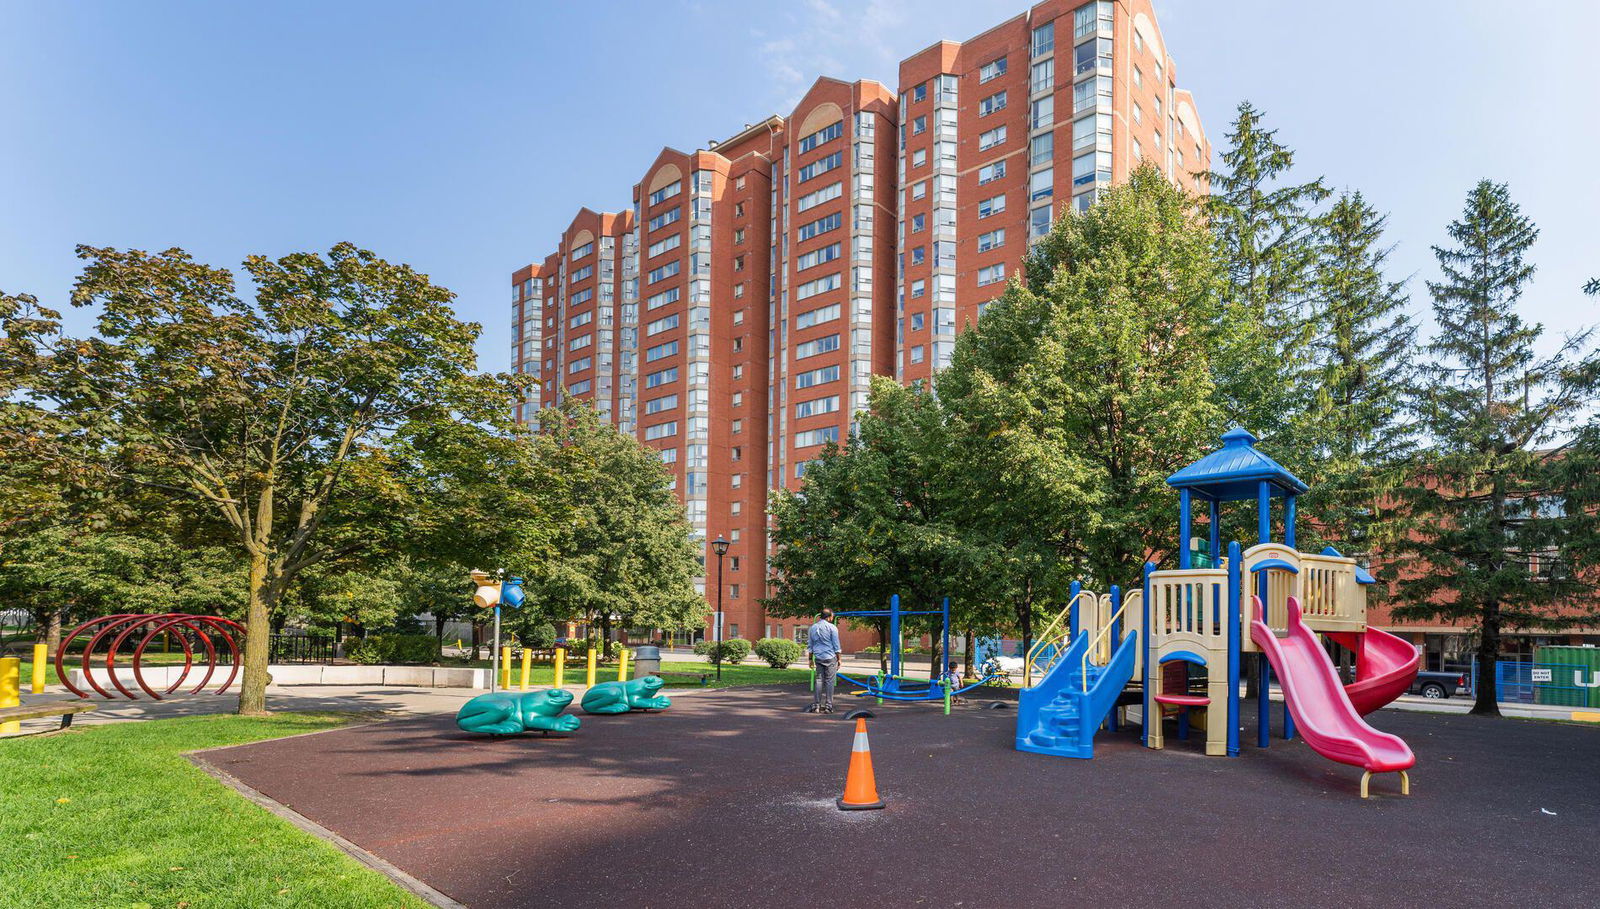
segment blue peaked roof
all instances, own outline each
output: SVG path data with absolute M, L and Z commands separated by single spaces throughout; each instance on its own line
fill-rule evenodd
M 1257 498 L 1261 481 L 1270 483 L 1272 496 L 1297 495 L 1306 491 L 1307 485 L 1270 457 L 1253 446 L 1257 439 L 1244 428 L 1235 428 L 1221 435 L 1222 446 L 1168 477 L 1166 481 L 1169 486 L 1190 491 L 1201 498 L 1218 501 L 1246 500 Z

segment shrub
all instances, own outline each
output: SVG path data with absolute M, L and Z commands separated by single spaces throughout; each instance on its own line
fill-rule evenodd
M 692 646 L 693 653 L 700 656 L 710 656 L 715 646 L 715 642 L 710 640 L 702 640 L 694 642 Z
M 390 634 L 370 636 L 364 639 L 346 640 L 344 650 L 346 658 L 358 664 L 430 664 L 438 661 L 439 643 L 435 637 L 426 634 L 416 635 Z
M 554 647 L 558 632 L 553 624 L 547 622 L 530 626 L 523 638 L 524 645 L 535 650 L 548 650 Z
M 743 660 L 751 651 L 751 644 L 748 640 L 740 638 L 730 638 L 721 642 L 720 662 L 737 663 Z
M 798 642 L 785 638 L 769 638 L 758 639 L 752 650 L 773 668 L 785 668 L 800 659 L 805 650 Z

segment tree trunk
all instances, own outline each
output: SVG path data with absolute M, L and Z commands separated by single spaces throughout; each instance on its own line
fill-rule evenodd
M 435 632 L 435 636 L 439 641 L 442 648 L 443 642 L 443 633 L 446 622 L 446 618 L 442 612 L 435 612 L 434 616 Z
M 247 610 L 242 679 L 237 713 L 244 716 L 264 716 L 268 714 L 266 707 L 266 689 L 269 681 L 268 670 L 270 620 L 275 592 L 268 578 L 269 566 L 265 554 L 252 554 L 249 576 L 249 602 Z
M 41 640 L 47 645 L 47 653 L 53 658 L 58 652 L 60 648 L 63 630 L 64 609 L 58 606 L 50 610 L 43 632 Z
M 943 665 L 944 657 L 942 650 L 942 638 L 936 634 L 930 635 L 930 651 L 931 655 L 930 664 L 930 682 L 936 682 L 942 677 L 944 669 Z
M 888 637 L 888 620 L 880 618 L 876 620 L 879 640 L 879 653 L 880 673 L 887 673 L 888 669 L 889 646 Z
M 1470 712 L 1474 715 L 1499 716 L 1497 682 L 1495 669 L 1501 644 L 1500 606 L 1497 601 L 1483 603 L 1482 625 L 1477 656 L 1478 670 L 1474 704 Z
M 970 628 L 964 631 L 964 671 L 963 678 L 976 678 L 976 671 L 974 662 L 975 638 L 974 633 Z

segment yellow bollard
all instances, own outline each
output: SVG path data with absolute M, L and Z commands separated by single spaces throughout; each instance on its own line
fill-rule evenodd
M 565 648 L 559 647 L 555 649 L 553 688 L 560 689 L 563 684 L 564 668 L 566 653 Z
M 503 690 L 509 690 L 510 686 L 510 673 L 511 649 L 508 644 L 502 647 L 501 654 L 499 687 Z
M 592 645 L 588 651 L 587 660 L 586 687 L 593 687 L 596 682 L 596 671 L 597 651 Z
M 520 690 L 524 691 L 528 690 L 530 681 L 532 656 L 532 649 L 524 645 L 522 652 L 520 675 Z
M 35 694 L 44 693 L 46 680 L 46 671 L 48 659 L 48 645 L 41 643 L 36 643 L 33 647 L 33 654 L 31 688 L 31 693 Z
M 620 651 L 618 671 L 618 681 L 626 681 L 628 677 L 627 675 L 629 655 L 629 651 L 625 648 L 621 648 Z
M 0 708 L 20 706 L 20 658 L 0 658 Z M 20 722 L 13 722 L 0 723 L 0 735 L 20 732 Z

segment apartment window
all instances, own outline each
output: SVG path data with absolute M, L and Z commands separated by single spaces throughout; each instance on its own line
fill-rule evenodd
M 1006 126 L 1002 126 L 980 133 L 978 146 L 980 151 L 986 150 L 1002 143 L 1006 140 L 1007 132 Z
M 735 311 L 732 315 L 732 322 L 736 325 L 744 323 L 745 310 L 741 309 Z M 741 284 L 736 286 L 735 297 L 743 297 L 742 289 L 745 285 Z
M 671 449 L 663 449 L 658 452 L 661 462 L 665 464 L 676 463 L 678 459 L 678 451 L 675 447 Z
M 1132 70 L 1133 82 L 1136 87 L 1142 87 L 1142 73 L 1138 66 L 1134 66 Z
M 926 283 L 925 279 L 917 279 L 911 282 L 911 298 L 919 298 L 925 295 Z
M 644 436 L 646 440 L 653 440 L 675 435 L 677 432 L 677 421 L 670 421 L 663 423 L 657 424 L 645 427 Z
M 1005 174 L 1006 170 L 1006 163 L 1003 159 L 982 167 L 978 170 L 978 181 L 980 185 L 1002 178 Z
M 795 289 L 795 297 L 797 301 L 806 299 L 821 293 L 839 288 L 841 284 L 841 274 L 837 272 L 799 285 Z
M 1002 90 L 980 101 L 979 108 L 979 113 L 980 117 L 989 115 L 1005 108 L 1006 106 L 1006 91 Z
M 662 227 L 680 220 L 682 212 L 680 206 L 675 206 L 674 208 L 657 215 L 649 220 L 648 225 L 648 230 L 653 231 Z
M 911 250 L 911 263 L 914 265 L 922 264 L 925 260 L 926 254 L 926 246 L 917 246 Z
M 1185 167 L 1184 158 L 1181 148 L 1176 148 L 1175 146 L 1174 151 L 1176 165 L 1179 170 L 1181 170 Z
M 730 503 L 730 514 L 736 515 L 742 513 L 742 502 L 735 501 L 735 502 Z M 734 593 L 735 598 L 738 593 Z M 732 626 L 735 628 L 738 626 Z
M 797 211 L 803 212 L 827 201 L 838 198 L 842 195 L 842 182 L 836 182 L 811 193 L 798 197 L 796 205 Z
M 795 433 L 793 437 L 795 448 L 803 448 L 817 446 L 832 442 L 837 442 L 839 437 L 839 431 L 837 426 L 829 426 L 811 430 Z
M 594 272 L 594 265 L 587 265 L 571 272 L 569 276 L 569 284 L 575 284 L 592 276 Z
M 586 334 L 573 339 L 569 343 L 569 350 L 578 350 L 590 346 L 593 340 L 593 334 Z
M 1006 205 L 1006 198 L 1005 193 L 980 201 L 978 207 L 978 218 L 984 218 L 1005 211 Z
M 733 338 L 732 343 L 732 348 L 733 352 L 740 352 L 743 350 L 744 342 L 744 336 Z
M 912 93 L 914 101 L 919 102 L 926 100 L 927 88 L 927 83 L 925 82 L 914 87 Z
M 921 345 L 916 345 L 911 348 L 910 355 L 910 362 L 915 364 L 925 361 L 925 348 Z
M 795 403 L 795 415 L 796 419 L 835 412 L 839 409 L 840 396 L 832 395 L 826 397 Z
M 980 75 L 980 83 L 987 82 L 1005 73 L 1007 69 L 1007 59 L 1002 57 L 981 66 L 979 71 Z
M 740 218 L 744 217 L 746 209 L 745 206 L 745 202 L 735 202 L 734 214 L 736 218 Z
M 592 390 L 593 382 L 590 378 L 572 383 L 567 388 L 568 393 L 572 395 L 579 395 L 588 393 Z
M 1036 27 L 1032 34 L 1032 56 L 1037 57 L 1053 50 L 1054 44 L 1054 30 L 1053 22 Z
M 1037 238 L 1048 234 L 1051 222 L 1051 207 L 1047 205 L 1035 208 L 1030 211 L 1030 237 Z
M 1158 122 L 1162 114 L 1162 103 L 1160 97 L 1153 97 L 1154 108 L 1154 112 L 1158 120 Z
M 679 347 L 679 342 L 675 340 L 648 348 L 646 354 L 646 362 L 652 362 L 678 353 Z
M 913 152 L 912 157 L 912 167 L 920 167 L 926 165 L 927 155 L 927 149 L 918 149 Z
M 681 180 L 670 183 L 666 186 L 651 193 L 648 198 L 649 205 L 653 206 L 662 202 L 669 198 L 677 195 L 681 189 Z
M 730 460 L 736 462 L 742 460 L 742 446 L 736 446 L 730 449 Z
M 593 318 L 593 311 L 591 310 L 572 316 L 569 320 L 569 328 L 576 328 L 589 323 Z
M 569 261 L 574 262 L 586 257 L 592 253 L 594 249 L 594 243 L 590 241 L 574 249 L 569 256 Z
M 568 303 L 569 307 L 574 307 L 582 305 L 593 299 L 594 295 L 594 288 L 585 288 L 572 294 L 569 299 Z
M 592 365 L 592 357 L 584 357 L 570 361 L 567 368 L 569 375 L 586 370 Z
M 1142 109 L 1136 102 L 1131 105 L 1133 119 L 1136 124 L 1142 124 Z
M 652 258 L 670 250 L 678 248 L 681 244 L 682 234 L 674 234 L 668 237 L 654 243 L 650 244 L 647 250 L 647 257 Z
M 917 135 L 926 132 L 927 120 L 926 114 L 913 118 L 912 124 L 911 135 Z
M 911 331 L 919 331 L 923 329 L 925 324 L 925 313 L 913 313 L 911 319 Z
M 804 270 L 838 258 L 841 251 L 841 243 L 837 242 L 801 255 L 797 259 L 797 270 Z
M 1035 172 L 1030 175 L 1029 196 L 1029 201 L 1034 202 L 1052 197 L 1053 193 L 1053 167 Z
M 734 272 L 743 272 L 745 265 L 745 257 L 743 255 L 733 258 Z
M 739 228 L 734 231 L 734 243 L 737 245 L 745 243 L 746 233 L 746 228 Z
M 1074 187 L 1092 184 L 1097 180 L 1111 180 L 1111 153 L 1107 151 L 1096 151 L 1075 157 L 1073 161 L 1073 183 Z
M 840 166 L 842 162 L 842 152 L 835 152 L 825 157 L 800 168 L 798 172 L 798 182 L 804 182 Z
M 647 283 L 654 283 L 679 273 L 681 266 L 681 261 L 673 261 L 652 270 L 648 272 L 647 279 Z
M 927 192 L 927 180 L 915 182 L 910 188 L 910 198 L 914 201 L 919 200 L 925 197 Z
M 1034 166 L 1050 162 L 1053 158 L 1054 132 L 1047 132 L 1033 137 L 1030 141 L 1030 164 Z
M 676 382 L 678 378 L 678 366 L 668 368 L 650 373 L 646 376 L 645 385 L 647 389 L 657 387 L 661 385 Z
M 737 364 L 732 367 L 731 371 L 732 379 L 737 380 L 742 379 L 744 372 L 744 364 Z
M 1142 145 L 1136 137 L 1132 141 L 1132 156 L 1134 161 L 1137 162 L 1142 161 L 1143 157 Z
M 1077 76 L 1098 68 L 1102 72 L 1111 73 L 1112 63 L 1112 40 L 1108 38 L 1099 38 L 1078 44 L 1074 50 L 1074 71 Z M 1135 85 L 1139 84 L 1137 67 L 1134 67 Z
M 648 415 L 657 413 L 678 407 L 678 398 L 677 394 L 671 394 L 647 400 L 643 412 Z
M 840 213 L 835 213 L 800 226 L 797 230 L 797 239 L 803 241 L 837 228 L 842 224 L 842 217 Z
M 804 359 L 813 356 L 837 350 L 839 346 L 839 335 L 837 333 L 796 345 L 794 359 Z
M 730 424 L 732 434 L 738 434 L 742 433 L 743 419 L 741 418 L 732 420 Z
M 1054 95 L 1043 97 L 1032 102 L 1031 107 L 1030 120 L 1032 129 L 1042 129 L 1053 125 Z
M 1158 151 L 1162 148 L 1162 135 L 1159 129 L 1153 130 L 1153 139 L 1154 145 Z
M 833 365 L 799 373 L 795 377 L 795 388 L 802 389 L 839 380 L 840 366 Z
M 1049 58 L 1034 63 L 1031 68 L 1030 87 L 1030 92 L 1035 94 L 1053 89 L 1054 85 L 1054 58 Z
M 795 326 L 797 330 L 811 327 L 829 321 L 838 319 L 841 313 L 841 304 L 831 304 L 826 306 L 801 313 L 795 317 Z
M 736 473 L 730 476 L 730 488 L 742 488 L 742 474 Z M 730 562 L 730 570 L 739 570 L 739 557 L 731 557 Z
M 675 287 L 659 293 L 654 294 L 647 298 L 647 308 L 652 310 L 676 301 L 680 298 L 681 292 L 681 288 Z
M 1003 281 L 1005 277 L 1005 268 L 1004 263 L 998 263 L 993 265 L 980 268 L 978 272 L 978 284 L 981 286 L 987 285 Z
M 977 248 L 979 252 L 988 251 L 1003 245 L 1005 241 L 1005 230 L 1002 228 L 980 234 L 978 238 Z
M 649 336 L 673 329 L 678 327 L 680 318 L 679 314 L 673 314 L 660 319 L 649 322 L 646 326 L 646 335 Z
M 803 154 L 842 136 L 843 128 L 843 121 L 841 120 L 800 139 L 798 145 L 798 152 Z
M 744 297 L 746 284 L 743 281 L 733 286 L 733 297 L 736 299 Z

